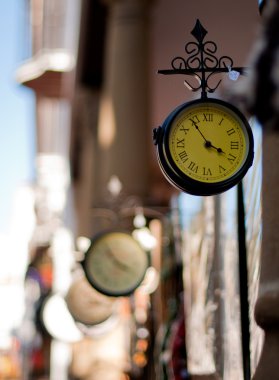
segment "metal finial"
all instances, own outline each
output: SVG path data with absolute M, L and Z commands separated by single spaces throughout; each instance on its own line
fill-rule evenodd
M 198 42 L 202 43 L 202 42 L 204 38 L 208 32 L 207 31 L 202 25 L 199 20 L 197 18 L 195 26 L 191 32 L 192 35 L 196 38 Z

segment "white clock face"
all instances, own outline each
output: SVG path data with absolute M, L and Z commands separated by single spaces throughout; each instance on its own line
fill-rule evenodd
M 116 296 L 127 295 L 133 292 L 139 285 L 143 279 L 148 265 L 148 257 L 146 253 L 141 247 L 137 241 L 132 238 L 129 234 L 121 232 L 110 232 L 104 234 L 93 240 L 91 245 L 85 257 L 84 266 L 85 272 L 88 279 L 92 286 L 102 293 L 111 296 Z

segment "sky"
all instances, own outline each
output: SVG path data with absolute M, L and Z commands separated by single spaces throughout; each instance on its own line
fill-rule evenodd
M 11 213 L 15 191 L 20 185 L 31 183 L 34 177 L 34 160 L 35 144 L 34 131 L 35 119 L 34 94 L 31 90 L 16 83 L 15 78 L 16 70 L 27 56 L 28 52 L 28 45 L 26 29 L 24 23 L 24 0 L 0 0 L 0 113 L 0 234 L 5 233 L 9 230 Z

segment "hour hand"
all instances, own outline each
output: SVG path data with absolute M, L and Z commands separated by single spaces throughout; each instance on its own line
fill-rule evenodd
M 207 140 L 205 144 L 205 147 L 210 148 L 211 148 L 215 149 L 218 153 L 222 153 L 225 154 L 225 152 L 221 149 L 223 148 L 218 147 L 218 148 L 214 146 L 211 142 Z

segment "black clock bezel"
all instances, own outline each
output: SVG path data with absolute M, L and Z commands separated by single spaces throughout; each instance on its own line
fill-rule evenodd
M 91 238 L 91 243 L 89 247 L 85 253 L 84 259 L 82 260 L 81 265 L 84 271 L 86 278 L 92 287 L 100 293 L 110 297 L 115 297 L 130 296 L 139 286 L 145 277 L 146 271 L 150 263 L 148 254 L 133 237 L 130 233 L 122 230 L 117 230 L 108 230 L 101 232 L 97 234 Z M 123 234 L 123 238 L 128 238 L 133 240 L 137 246 L 141 249 L 142 253 L 146 255 L 146 265 L 145 269 L 141 275 L 135 283 L 130 287 L 123 290 L 114 290 L 114 291 L 107 289 L 99 284 L 94 278 L 90 272 L 88 266 L 88 262 L 90 255 L 94 254 L 94 248 L 101 238 L 102 239 L 107 235 L 113 234 L 114 233 Z
M 204 99 L 199 99 L 184 103 L 179 106 L 170 113 L 162 125 L 158 130 L 157 149 L 157 155 L 160 168 L 168 181 L 179 190 L 194 195 L 204 196 L 215 195 L 227 191 L 241 181 L 253 163 L 254 153 L 254 141 L 251 127 L 245 117 L 238 108 L 231 104 L 219 99 L 213 98 Z M 203 105 L 209 103 L 220 105 L 236 115 L 241 121 L 247 133 L 249 147 L 247 156 L 241 168 L 231 177 L 222 181 L 214 183 L 207 183 L 196 180 L 189 177 L 178 168 L 171 155 L 168 143 L 172 124 L 175 118 L 186 109 L 194 105 Z

